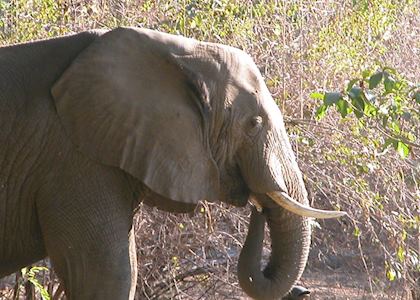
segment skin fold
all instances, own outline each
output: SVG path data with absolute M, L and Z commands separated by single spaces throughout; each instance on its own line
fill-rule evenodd
M 238 272 L 239 283 L 248 295 L 256 299 L 298 299 L 307 293 L 293 288 L 305 268 L 310 242 L 310 227 L 307 218 L 296 215 L 279 206 L 266 194 L 275 191 L 284 192 L 301 204 L 308 206 L 307 192 L 284 126 L 282 115 L 270 94 L 258 69 L 250 57 L 241 50 L 219 44 L 207 43 L 144 29 L 119 28 L 109 31 L 91 31 L 65 37 L 0 48 L 0 278 L 46 256 L 50 257 L 54 268 L 62 281 L 68 299 L 133 299 L 137 274 L 134 239 L 131 231 L 133 212 L 140 201 L 167 211 L 192 212 L 199 200 L 221 201 L 237 206 L 245 206 L 251 194 L 262 208 L 262 212 L 252 211 L 248 235 L 239 259 Z M 267 266 L 261 266 L 261 251 L 265 223 L 270 229 L 272 252 Z

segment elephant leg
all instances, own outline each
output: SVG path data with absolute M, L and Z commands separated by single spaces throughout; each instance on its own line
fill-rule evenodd
M 71 224 L 71 220 L 59 222 L 54 217 L 47 221 L 54 221 L 54 233 L 45 233 L 45 239 L 46 247 L 54 268 L 64 285 L 65 291 L 68 299 L 128 299 L 133 299 L 135 287 L 134 281 L 131 277 L 130 249 L 128 233 L 128 229 L 108 224 L 98 224 L 97 230 L 93 230 L 86 224 Z M 132 285 L 134 284 L 132 293 Z
M 132 224 L 132 216 L 129 190 L 122 180 L 118 181 L 118 177 L 104 173 L 99 176 L 92 175 L 77 185 L 64 186 L 60 185 L 61 195 L 54 193 L 55 197 L 49 200 L 43 199 L 38 201 L 37 208 L 46 249 L 55 270 L 63 283 L 67 299 L 87 300 L 92 299 L 116 300 L 121 299 L 134 299 L 135 280 L 132 276 L 131 265 L 135 266 L 131 249 L 135 247 L 133 234 L 129 234 Z M 50 191 L 43 195 L 51 195 Z

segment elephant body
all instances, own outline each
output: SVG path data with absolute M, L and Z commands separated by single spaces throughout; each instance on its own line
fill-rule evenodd
M 268 92 L 256 67 L 245 53 L 233 48 L 142 29 L 120 28 L 110 31 L 92 31 L 59 38 L 0 48 L 0 278 L 49 255 L 69 299 L 133 299 L 137 274 L 134 239 L 132 228 L 133 211 L 140 201 L 164 210 L 182 212 L 192 211 L 200 200 L 219 200 L 238 206 L 244 206 L 252 195 L 263 208 L 263 213 L 253 212 L 248 236 L 239 264 L 239 280 L 245 291 L 255 299 L 274 299 L 286 294 L 301 275 L 308 255 L 310 232 L 307 218 L 296 215 L 279 206 L 268 193 L 277 192 L 296 198 L 297 205 L 307 205 L 307 194 L 284 128 L 281 114 Z M 269 224 L 273 251 L 268 267 L 261 273 L 260 258 L 265 221 Z
M 72 60 L 101 33 L 95 32 L 86 32 L 77 35 L 27 44 L 8 47 L 0 49 L 1 81 L 0 108 L 1 113 L 0 124 L 0 183 L 0 278 L 48 255 L 50 256 L 58 273 L 64 278 L 70 278 L 74 268 L 78 269 L 77 282 L 66 282 L 66 286 L 78 291 L 71 296 L 76 299 L 108 298 L 110 299 L 127 298 L 130 290 L 130 264 L 128 246 L 128 236 L 131 226 L 131 217 L 133 204 L 133 193 L 123 172 L 115 168 L 93 162 L 80 153 L 68 139 L 54 107 L 50 91 L 52 85 L 68 66 Z M 115 286 L 115 294 L 98 295 L 99 289 L 93 294 L 87 294 L 82 287 L 87 281 L 97 285 L 108 284 Z M 101 257 L 100 261 L 80 262 L 86 264 L 83 268 L 73 264 L 80 259 L 71 260 L 72 256 L 81 255 L 84 251 L 87 258 Z M 98 243 L 101 239 L 105 241 L 119 232 L 123 232 L 122 241 L 114 240 L 119 249 L 104 249 L 104 245 L 112 246 L 109 242 Z M 89 279 L 94 273 L 99 274 L 113 274 L 112 278 Z M 100 196 L 102 206 L 97 205 L 98 199 L 85 193 L 89 191 Z M 104 185 L 112 186 L 112 190 L 101 190 Z M 109 256 L 108 264 L 103 264 L 104 256 Z M 95 224 L 90 232 L 88 223 Z M 116 284 L 115 277 L 117 279 L 125 285 Z M 66 256 L 68 261 L 64 261 L 61 256 Z M 80 274 L 82 268 L 86 272 Z M 102 216 L 95 219 L 95 215 Z
M 55 178 L 61 178 L 62 171 L 68 173 L 68 169 L 63 164 L 70 162 L 77 154 L 72 147 L 70 142 L 65 137 L 51 98 L 50 89 L 54 82 L 70 63 L 97 35 L 88 33 L 84 33 L 79 35 L 43 41 L 37 43 L 6 47 L 0 49 L 0 110 L 1 114 L 0 123 L 0 204 L 0 230 L 0 277 L 46 256 L 46 252 L 41 232 L 41 227 L 38 217 L 37 207 L 41 201 L 39 192 L 47 182 L 53 182 Z M 47 66 L 46 61 L 52 61 Z

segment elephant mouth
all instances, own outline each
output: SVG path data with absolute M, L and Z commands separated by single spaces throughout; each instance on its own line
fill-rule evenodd
M 220 192 L 218 200 L 236 207 L 243 207 L 247 204 L 251 194 L 251 190 L 250 189 L 243 178 L 240 172 L 238 165 L 234 165 L 234 167 L 226 169 L 223 174 L 223 178 L 220 182 Z
M 251 196 L 251 193 L 249 189 L 245 188 L 243 189 L 239 189 L 231 192 L 229 199 L 227 202 L 237 207 L 242 207 L 246 205 L 248 201 L 248 200 Z
M 289 211 L 297 215 L 305 217 L 322 219 L 335 218 L 341 217 L 347 215 L 347 213 L 343 211 L 334 211 L 324 210 L 313 208 L 309 206 L 304 205 L 300 203 L 291 197 L 287 193 L 280 191 L 275 191 L 266 193 L 272 200 L 280 206 Z M 256 208 L 260 213 L 262 210 L 262 205 L 258 201 L 256 197 L 250 196 L 250 201 Z

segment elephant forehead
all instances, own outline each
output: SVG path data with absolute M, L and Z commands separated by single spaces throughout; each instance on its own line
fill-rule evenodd
M 237 64 L 232 73 L 233 76 L 235 76 L 237 83 L 244 89 L 248 91 L 253 93 L 261 91 L 261 86 L 264 85 L 263 79 L 258 69 L 252 60 L 244 60 L 238 59 Z

